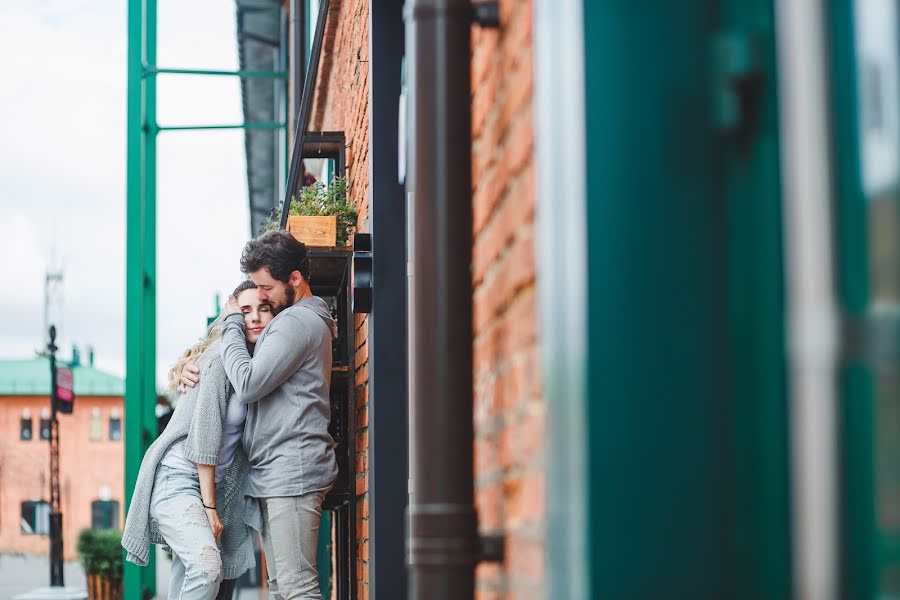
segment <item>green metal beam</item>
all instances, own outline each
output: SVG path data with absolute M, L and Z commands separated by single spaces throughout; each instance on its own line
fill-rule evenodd
M 317 549 L 317 560 L 321 598 L 330 598 L 332 585 L 331 578 L 331 567 L 333 555 L 332 538 L 332 517 L 333 513 L 331 511 L 323 510 L 321 516 Z
M 844 318 L 853 323 L 864 323 L 871 301 L 871 273 L 869 269 L 868 204 L 862 185 L 860 157 L 860 99 L 857 84 L 858 78 L 856 20 L 853 2 L 828 2 L 827 6 L 828 42 L 831 82 L 832 147 L 840 150 L 832 155 L 832 173 L 835 189 L 835 226 L 837 278 L 840 305 Z M 841 464 L 843 468 L 840 479 L 844 570 L 842 597 L 856 599 L 880 598 L 879 525 L 877 511 L 876 439 L 877 423 L 877 378 L 871 361 L 848 353 L 842 362 L 839 373 L 841 400 L 839 404 Z
M 214 130 L 240 129 L 247 130 L 276 130 L 286 128 L 286 123 L 273 123 L 252 123 L 225 125 L 202 125 L 180 126 L 157 126 L 153 129 L 158 132 L 163 131 L 191 131 Z
M 734 472 L 741 475 L 732 478 L 733 544 L 733 588 L 730 596 L 735 600 L 785 600 L 791 597 L 793 575 L 791 569 L 790 466 L 785 315 L 782 212 L 778 111 L 777 106 L 774 3 L 765 0 L 721 0 L 720 29 L 731 34 L 753 32 L 758 43 L 760 76 L 766 81 L 758 100 L 757 126 L 746 140 L 723 138 L 720 148 L 724 218 L 727 223 L 726 244 L 730 363 L 729 376 L 730 448 Z
M 243 78 L 264 78 L 285 79 L 287 75 L 286 71 L 243 71 L 196 69 L 183 69 L 161 68 L 148 66 L 143 69 L 143 76 L 148 77 L 160 74 L 191 75 L 228 76 L 233 76 Z
M 125 501 L 129 505 L 143 456 L 158 431 L 155 411 L 156 399 L 156 137 L 162 131 L 237 129 L 275 130 L 287 128 L 285 123 L 249 123 L 230 125 L 162 126 L 157 125 L 157 74 L 228 76 L 259 78 L 286 79 L 286 71 L 235 71 L 155 68 L 157 41 L 157 0 L 128 0 L 127 184 L 126 341 L 125 423 Z M 152 598 L 156 592 L 155 561 L 152 551 L 149 565 L 143 568 L 124 562 L 124 597 L 130 599 Z
M 143 455 L 156 433 L 155 401 L 156 397 L 155 372 L 155 268 L 156 246 L 155 234 L 156 132 L 145 126 L 156 119 L 156 78 L 143 79 L 143 65 L 156 59 L 156 0 L 129 0 L 128 9 L 127 187 L 126 358 L 125 406 L 125 506 L 129 506 Z M 142 568 L 127 562 L 124 566 L 124 597 L 137 599 L 148 598 L 155 596 L 155 561 L 151 552 L 149 566 Z

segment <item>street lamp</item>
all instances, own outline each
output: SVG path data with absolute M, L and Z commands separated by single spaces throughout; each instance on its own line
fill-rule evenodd
M 64 587 L 63 570 L 63 558 L 62 517 L 60 503 L 59 464 L 59 429 L 57 415 L 57 374 L 55 353 L 58 348 L 55 344 L 56 332 L 56 327 L 52 324 L 49 328 L 49 342 L 47 347 L 50 361 L 51 381 L 50 401 L 51 407 L 50 446 L 50 514 L 49 528 L 50 538 L 50 587 Z

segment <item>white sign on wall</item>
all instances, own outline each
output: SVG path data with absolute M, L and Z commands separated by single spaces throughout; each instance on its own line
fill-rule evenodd
M 900 85 L 898 81 L 900 68 L 898 52 L 898 29 L 896 0 L 856 0 L 854 5 L 855 23 L 860 147 L 863 189 L 868 198 L 873 198 L 887 189 L 895 187 L 900 179 Z

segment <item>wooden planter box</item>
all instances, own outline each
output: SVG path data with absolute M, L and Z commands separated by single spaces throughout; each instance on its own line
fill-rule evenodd
M 117 580 L 112 580 L 105 576 L 96 574 L 87 574 L 87 581 L 88 600 L 122 600 L 123 596 L 123 583 L 121 579 Z
M 287 231 L 292 234 L 295 238 L 309 246 L 335 246 L 337 238 L 337 216 L 288 216 Z

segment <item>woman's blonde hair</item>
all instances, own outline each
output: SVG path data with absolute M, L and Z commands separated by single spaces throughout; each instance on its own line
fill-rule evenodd
M 223 318 L 221 312 L 208 327 L 205 337 L 189 348 L 183 353 L 169 371 L 168 376 L 168 390 L 175 390 L 180 381 L 182 371 L 187 364 L 192 363 L 196 363 L 202 355 L 210 346 L 221 338 Z M 248 289 L 256 289 L 257 285 L 250 280 L 245 280 L 238 285 L 232 293 L 232 297 L 236 297 L 240 293 Z

